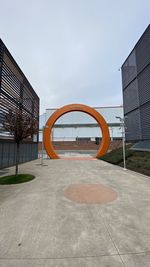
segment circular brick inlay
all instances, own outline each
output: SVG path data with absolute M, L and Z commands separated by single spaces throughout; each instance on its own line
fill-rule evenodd
M 110 188 L 102 185 L 100 184 L 72 184 L 74 185 L 70 185 L 64 192 L 65 197 L 75 202 L 80 203 L 90 204 L 107 203 L 114 201 L 117 197 L 117 192 L 116 192 Z

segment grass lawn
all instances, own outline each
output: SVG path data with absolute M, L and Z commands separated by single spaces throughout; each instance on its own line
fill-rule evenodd
M 6 176 L 2 177 L 0 177 L 0 185 L 15 184 L 23 183 L 28 182 L 34 179 L 35 177 L 35 176 L 28 174 L 18 174 L 17 176 L 13 175 Z
M 138 151 L 130 150 L 131 145 L 127 145 L 126 148 L 126 165 L 127 169 L 128 169 L 150 176 L 150 152 Z M 121 166 L 123 166 L 123 159 L 122 152 L 122 148 L 119 148 L 108 153 L 104 156 L 99 159 L 101 159 L 110 163 L 115 164 Z

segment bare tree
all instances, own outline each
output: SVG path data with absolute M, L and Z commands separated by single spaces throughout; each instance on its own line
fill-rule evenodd
M 32 116 L 26 113 L 19 109 L 16 109 L 16 110 L 12 112 L 11 109 L 7 115 L 6 113 L 5 119 L 3 125 L 4 129 L 10 133 L 14 138 L 15 141 L 17 145 L 16 160 L 16 166 L 15 175 L 18 175 L 19 153 L 20 155 L 20 143 L 25 139 L 30 137 L 33 138 L 33 135 L 38 133 L 38 124 L 36 120 L 37 119 L 32 118 Z

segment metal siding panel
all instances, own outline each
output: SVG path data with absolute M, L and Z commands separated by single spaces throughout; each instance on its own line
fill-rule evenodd
M 2 164 L 2 168 L 4 168 L 8 166 L 9 166 L 9 143 L 7 144 L 3 147 L 3 151 L 2 160 L 3 158 Z
M 140 105 L 142 105 L 149 101 L 150 101 L 150 65 L 148 65 L 140 74 L 138 77 L 138 83 L 139 91 L 139 95 Z
M 136 49 L 136 55 L 137 67 L 137 71 L 138 73 L 142 71 L 146 66 L 146 65 L 150 63 L 150 25 L 149 25 L 145 32 L 142 36 L 138 43 L 137 42 Z
M 2 160 L 3 156 L 3 143 L 0 143 L 0 170 L 2 168 L 3 164 Z
M 9 167 L 15 165 L 16 151 L 16 144 L 12 142 L 8 142 L 2 141 L 0 143 L 0 169 L 7 167 Z M 34 143 L 30 144 L 21 144 L 20 147 L 20 158 L 19 163 L 26 162 L 32 160 L 34 160 L 38 158 L 38 144 Z
M 3 45 L 1 39 L 0 40 L 0 86 L 1 84 L 1 80 L 2 68 L 3 54 Z
M 140 140 L 141 138 L 141 130 L 140 117 L 140 113 L 139 109 L 137 109 L 133 111 L 129 113 L 128 113 L 127 117 L 125 121 L 126 133 L 126 138 L 127 142 L 129 140 Z
M 142 139 L 144 139 L 149 140 L 150 138 L 150 101 L 144 105 L 140 108 L 141 118 L 141 123 L 142 135 Z
M 138 107 L 139 105 L 139 101 L 138 88 L 138 84 L 137 79 L 135 80 L 131 83 L 129 85 L 123 92 L 123 96 L 124 108 L 124 113 L 126 114 L 132 110 Z
M 135 78 L 137 74 L 136 59 L 136 54 L 134 49 L 127 59 L 123 65 L 121 71 L 122 69 L 122 78 L 123 88 L 127 88 L 125 87 Z
M 9 166 L 11 166 L 15 164 L 16 158 L 16 144 L 14 143 L 9 143 Z

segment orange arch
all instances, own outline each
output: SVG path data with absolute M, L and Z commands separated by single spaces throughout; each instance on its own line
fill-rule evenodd
M 98 123 L 100 128 L 101 128 L 102 134 L 102 140 L 98 151 L 95 157 L 98 158 L 106 153 L 109 147 L 110 142 L 110 138 L 109 129 L 106 122 L 102 116 L 94 109 L 88 106 L 81 104 L 71 104 L 64 106 L 54 112 L 47 121 L 45 126 L 44 129 L 44 146 L 49 157 L 53 159 L 58 159 L 59 157 L 56 153 L 54 149 L 52 144 L 51 135 L 52 129 L 57 119 L 61 117 L 63 115 L 70 112 L 74 111 L 78 111 L 86 113 L 93 117 Z

